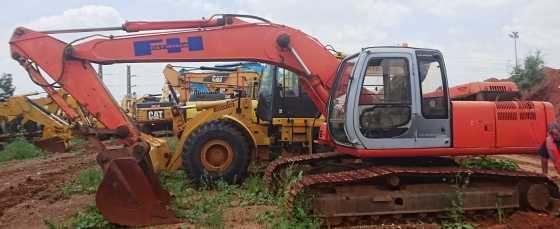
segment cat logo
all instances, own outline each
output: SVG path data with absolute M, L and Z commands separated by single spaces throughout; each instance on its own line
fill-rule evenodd
M 163 120 L 164 118 L 164 111 L 162 110 L 151 110 L 149 111 L 148 112 L 148 120 Z
M 212 75 L 211 78 L 211 82 L 218 83 L 223 83 L 225 80 L 226 76 L 214 75 Z

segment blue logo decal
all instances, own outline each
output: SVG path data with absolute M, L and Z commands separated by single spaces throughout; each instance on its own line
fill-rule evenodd
M 165 39 L 165 43 L 162 39 L 147 40 L 143 41 L 137 41 L 133 43 L 134 49 L 134 56 L 141 56 L 152 55 L 152 51 L 161 50 L 167 50 L 167 53 L 179 53 L 182 49 L 186 48 L 190 51 L 200 51 L 204 49 L 203 45 L 202 36 L 196 36 L 194 37 L 188 37 L 185 42 L 181 42 L 181 38 L 173 38 Z

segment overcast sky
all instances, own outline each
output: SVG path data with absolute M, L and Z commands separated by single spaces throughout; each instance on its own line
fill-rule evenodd
M 280 1 L 250 0 L 217 1 L 203 0 L 187 0 L 85 1 L 59 0 L 55 1 L 33 0 L 3 1 L 0 24 L 0 72 L 12 73 L 15 79 L 16 93 L 23 93 L 40 90 L 29 79 L 21 67 L 9 57 L 8 40 L 14 28 L 23 25 L 36 30 L 102 26 L 117 26 L 128 20 L 167 20 L 196 19 L 218 13 L 244 13 L 257 15 L 301 30 L 317 38 L 324 44 L 329 44 L 346 53 L 353 53 L 366 46 L 397 45 L 406 42 L 411 46 L 441 49 L 447 64 L 449 78 L 451 85 L 494 77 L 502 78 L 507 76 L 514 64 L 513 40 L 507 36 L 512 31 L 519 31 L 519 59 L 536 50 L 541 50 L 547 66 L 560 68 L 560 0 L 529 1 L 525 0 L 468 0 L 464 1 L 444 0 L 402 1 L 367 0 L 341 1 L 334 0 L 308 1 L 284 0 Z M 133 80 L 137 87 L 133 89 L 140 94 L 158 92 L 162 86 L 162 64 L 135 64 L 131 69 L 136 76 Z M 106 83 L 115 97 L 120 100 L 125 93 L 125 65 L 113 65 L 105 67 Z

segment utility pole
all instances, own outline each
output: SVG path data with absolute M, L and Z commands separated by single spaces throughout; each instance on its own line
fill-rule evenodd
M 103 65 L 99 64 L 98 65 L 98 77 L 99 77 L 102 82 L 103 80 Z
M 518 56 L 517 45 L 517 41 L 519 38 L 519 33 L 515 31 L 509 34 L 510 39 L 511 37 L 514 41 L 514 45 L 515 61 L 515 72 L 516 74 L 519 68 L 518 63 Z
M 129 98 L 132 94 L 131 89 L 132 88 L 131 81 L 132 76 L 131 73 L 131 66 L 129 65 L 126 66 L 127 72 L 127 85 L 126 83 L 127 87 L 127 94 L 126 94 Z

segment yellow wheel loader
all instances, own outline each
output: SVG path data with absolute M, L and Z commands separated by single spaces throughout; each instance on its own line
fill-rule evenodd
M 172 111 L 172 103 L 168 101 L 161 95 L 147 95 L 139 97 L 131 96 L 125 96 L 121 102 L 121 106 L 124 110 L 135 122 L 138 127 L 142 132 L 149 133 L 155 136 L 172 135 L 173 118 Z
M 0 143 L 5 143 L 9 140 L 19 136 L 23 136 L 32 140 L 34 144 L 45 150 L 52 152 L 63 152 L 67 150 L 69 146 L 69 142 L 72 136 L 70 126 L 66 120 L 56 114 L 56 107 L 49 98 L 40 98 L 32 100 L 27 97 L 28 95 L 11 96 L 5 101 L 0 101 L 0 131 L 2 132 L 0 136 Z
M 182 94 L 177 95 L 174 89 L 171 97 L 175 98 L 177 105 L 172 107 L 174 133 L 179 139 L 175 152 L 170 153 L 152 150 L 150 156 L 156 171 L 172 171 L 183 167 L 190 178 L 196 181 L 221 179 L 233 183 L 239 182 L 245 177 L 250 161 L 255 160 L 271 160 L 280 155 L 310 153 L 314 152 L 313 140 L 318 133 L 318 129 L 324 120 L 308 96 L 300 87 L 297 75 L 279 67 L 266 65 L 258 82 L 252 84 L 259 89 L 254 91 L 256 98 L 242 96 L 250 93 L 237 93 L 236 98 L 214 101 L 201 101 L 182 103 L 179 98 Z M 176 76 L 181 74 L 169 66 L 163 71 L 167 79 L 174 86 L 173 72 Z

